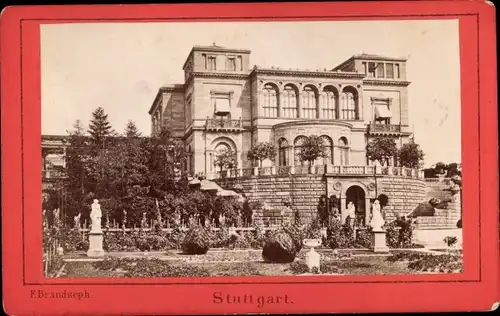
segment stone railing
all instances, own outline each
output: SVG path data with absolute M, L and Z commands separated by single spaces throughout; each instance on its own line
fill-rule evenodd
M 401 125 L 387 124 L 369 124 L 368 127 L 369 132 L 378 132 L 397 133 L 401 132 Z
M 236 120 L 224 119 L 207 118 L 205 127 L 208 129 L 220 130 L 235 129 L 241 129 L 243 128 L 241 119 Z
M 211 180 L 233 178 L 247 178 L 263 176 L 272 176 L 276 175 L 280 176 L 318 174 L 319 175 L 360 176 L 382 175 L 424 179 L 424 175 L 423 171 L 416 169 L 401 167 L 365 166 L 343 165 L 319 165 L 309 166 L 281 166 L 263 167 L 261 168 L 257 167 L 249 169 L 241 169 L 225 170 L 221 172 L 206 174 L 207 179 Z

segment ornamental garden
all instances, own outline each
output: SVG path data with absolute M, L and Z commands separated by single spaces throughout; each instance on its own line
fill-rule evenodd
M 307 162 L 306 169 L 283 173 L 276 169 L 254 168 L 248 174 L 235 165 L 234 153 L 229 150 L 220 152 L 215 161 L 221 172 L 211 177 L 201 174 L 191 177 L 183 172 L 186 154 L 183 145 L 165 129 L 154 137 L 142 137 L 131 121 L 122 136 L 113 131 L 103 110 L 97 108 L 87 130 L 79 121 L 65 139 L 65 166 L 60 171 L 63 176 L 44 184 L 42 208 L 43 224 L 44 274 L 48 277 L 188 277 L 207 276 L 307 275 L 316 274 L 334 275 L 365 274 L 460 273 L 463 269 L 460 239 L 453 235 L 440 236 L 437 244 L 421 243 L 423 227 L 432 232 L 433 225 L 439 225 L 440 214 L 460 203 L 461 175 L 456 164 L 438 164 L 425 171 L 417 170 L 424 156 L 418 145 L 412 142 L 397 151 L 387 138 L 376 138 L 366 147 L 369 160 L 379 161 L 380 165 L 369 170 L 383 184 L 383 176 L 401 177 L 388 182 L 387 187 L 399 182 L 421 182 L 424 189 L 417 207 L 396 212 L 390 211 L 407 204 L 396 204 L 397 196 L 380 194 L 371 199 L 366 198 L 365 213 L 360 214 L 356 206 L 343 206 L 342 195 L 321 194 L 322 189 L 311 189 L 317 181 L 319 187 L 337 186 L 335 170 L 313 163 L 324 156 L 326 150 L 320 137 L 310 136 L 305 139 L 300 154 L 301 160 Z M 387 252 L 374 252 L 370 205 L 380 204 Z M 94 199 L 99 203 L 103 255 L 96 258 L 89 256 L 95 219 L 90 217 Z M 277 155 L 273 144 L 259 143 L 250 150 L 247 158 L 260 167 L 262 161 Z M 286 186 L 276 186 L 269 192 L 254 187 L 266 182 L 280 182 L 279 178 L 288 181 Z M 445 199 L 433 195 L 437 186 L 450 192 Z M 397 167 L 384 164 L 390 156 L 400 162 Z M 311 251 L 318 254 L 318 264 L 310 265 Z M 452 225 L 461 228 L 461 221 L 458 217 Z M 299 199 L 295 191 L 308 192 Z M 312 182 L 303 189 L 301 181 Z

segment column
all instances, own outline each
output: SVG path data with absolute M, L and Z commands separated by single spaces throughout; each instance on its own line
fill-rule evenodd
M 319 118 L 323 118 L 323 116 L 321 112 L 322 107 L 324 102 L 324 93 L 319 91 L 318 93 L 317 104 L 316 103 L 317 109 L 317 113 L 316 118 L 321 119 Z
M 344 224 L 346 219 L 346 215 L 345 213 L 346 207 L 345 203 L 346 201 L 345 197 L 342 197 L 340 193 L 339 197 L 340 207 L 341 222 L 343 224 Z
M 369 225 L 370 220 L 371 216 L 371 205 L 370 200 L 369 198 L 365 198 L 365 225 Z
M 362 93 L 358 90 L 357 100 L 358 112 L 358 116 L 360 120 L 363 120 L 364 116 L 363 105 Z
M 283 101 L 284 97 L 283 95 L 283 91 L 279 90 L 278 93 L 278 111 L 277 115 L 278 117 L 282 117 L 283 115 Z
M 302 112 L 301 114 L 302 108 L 302 99 L 303 95 L 302 90 L 302 85 L 300 85 L 300 86 L 297 97 L 297 117 L 300 118 L 302 117 Z

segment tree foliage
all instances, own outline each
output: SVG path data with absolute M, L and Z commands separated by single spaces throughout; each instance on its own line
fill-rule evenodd
M 462 173 L 459 167 L 459 164 L 454 162 L 452 163 L 447 164 L 443 162 L 437 162 L 436 164 L 429 168 L 423 169 L 425 178 L 434 178 L 440 176 L 444 176 L 448 178 L 452 178 L 456 176 L 462 177 Z
M 115 133 L 108 119 L 108 115 L 107 115 L 102 107 L 97 107 L 92 113 L 92 118 L 89 124 L 88 134 L 90 134 L 92 142 L 97 146 L 101 145 L 106 137 L 111 136 Z
M 273 143 L 267 142 L 260 142 L 254 146 L 248 151 L 247 158 L 252 161 L 259 161 L 259 166 L 262 167 L 262 164 L 263 160 L 268 159 L 272 161 L 274 161 L 274 160 L 276 156 L 276 148 Z
M 236 154 L 232 149 L 222 149 L 219 153 L 218 151 L 215 161 L 215 165 L 219 167 L 221 171 L 224 169 L 229 169 L 236 168 L 237 165 Z
M 167 221 L 173 224 L 178 213 L 185 222 L 196 216 L 203 224 L 205 219 L 223 214 L 230 218 L 239 212 L 241 206 L 233 201 L 228 202 L 225 198 L 219 198 L 203 192 L 189 189 L 187 177 L 183 170 L 185 158 L 184 146 L 182 141 L 173 137 L 169 130 L 164 129 L 155 137 L 118 137 L 108 135 L 100 147 L 96 147 L 93 136 L 85 134 L 83 126 L 79 120 L 68 134 L 66 164 L 68 178 L 64 186 L 66 194 L 65 221 L 71 224 L 75 215 L 82 213 L 81 222 L 89 221 L 90 206 L 94 198 L 99 199 L 103 213 L 103 226 L 107 219 L 120 225 L 126 213 L 127 226 L 140 225 L 144 212 L 148 223 L 152 221 L 164 227 Z M 58 189 L 47 192 L 48 196 L 42 205 L 50 210 L 60 199 Z
M 302 144 L 301 149 L 299 153 L 299 156 L 302 161 L 307 161 L 311 165 L 317 159 L 326 155 L 326 149 L 323 140 L 320 136 L 312 135 L 305 138 Z
M 389 165 L 390 159 L 396 155 L 398 151 L 396 145 L 396 143 L 394 139 L 390 137 L 378 137 L 373 139 L 367 144 L 366 149 L 366 154 L 369 160 L 374 161 L 378 161 L 382 165 Z
M 413 141 L 410 142 L 402 146 L 398 153 L 399 159 L 401 166 L 409 168 L 421 168 L 424 157 L 424 152 L 420 148 L 420 146 Z
M 135 137 L 140 137 L 141 135 L 134 121 L 130 120 L 127 123 L 125 130 L 125 133 L 124 133 L 126 137 L 134 138 Z

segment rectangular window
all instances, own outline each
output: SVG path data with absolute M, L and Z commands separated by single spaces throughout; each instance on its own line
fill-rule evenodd
M 236 71 L 236 61 L 235 57 L 228 57 L 226 66 L 226 70 L 231 71 Z
M 375 77 L 375 63 L 373 62 L 369 62 L 368 65 L 368 76 L 371 77 Z
M 206 54 L 202 54 L 203 63 L 205 71 L 207 68 L 207 58 Z
M 386 74 L 387 78 L 392 79 L 394 78 L 394 65 L 392 63 L 388 63 L 387 65 L 386 63 Z
M 216 57 L 214 56 L 209 56 L 208 59 L 208 70 L 216 70 Z
M 384 63 L 377 63 L 376 71 L 377 77 L 378 78 L 384 78 L 385 76 L 385 74 Z
M 395 66 L 396 78 L 400 78 L 400 68 L 399 64 L 395 64 Z
M 238 57 L 238 67 L 240 71 L 243 71 L 243 69 L 242 56 L 238 56 L 237 59 Z
M 362 62 L 363 69 L 363 73 L 366 75 L 368 73 L 367 68 L 367 63 L 366 62 Z

